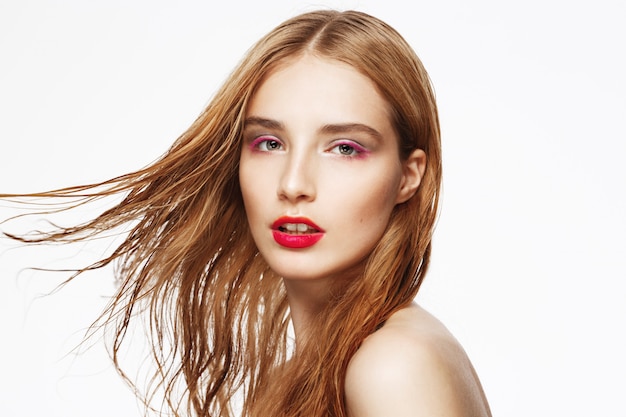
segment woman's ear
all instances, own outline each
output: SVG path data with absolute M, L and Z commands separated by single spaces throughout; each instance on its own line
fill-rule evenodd
M 402 162 L 403 175 L 397 195 L 396 204 L 402 203 L 410 199 L 417 191 L 426 168 L 426 155 L 424 151 L 420 149 L 415 149 L 406 160 Z

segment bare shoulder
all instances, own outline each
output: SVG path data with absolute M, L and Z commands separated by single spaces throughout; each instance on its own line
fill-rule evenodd
M 367 338 L 348 364 L 345 386 L 349 417 L 409 416 L 486 417 L 491 415 L 478 378 L 464 350 L 441 322 L 417 305 L 414 304 L 395 313 L 382 328 Z

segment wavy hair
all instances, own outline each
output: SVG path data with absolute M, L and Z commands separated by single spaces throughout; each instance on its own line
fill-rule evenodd
M 129 326 L 139 312 L 146 314 L 156 369 L 149 392 L 140 397 L 148 404 L 158 388 L 164 392 L 164 406 L 176 415 L 232 416 L 232 399 L 241 394 L 244 416 L 345 416 L 344 383 L 348 362 L 365 338 L 383 324 L 391 314 L 411 302 L 416 295 L 428 266 L 441 182 L 441 160 L 438 115 L 429 77 L 413 50 L 397 32 L 382 21 L 361 12 L 314 11 L 297 16 L 279 25 L 252 47 L 203 112 L 160 159 L 143 169 L 100 183 L 20 196 L 4 194 L 0 197 L 79 198 L 80 204 L 115 195 L 123 196 L 120 202 L 90 221 L 33 236 L 6 235 L 25 242 L 77 242 L 126 225 L 132 225 L 123 242 L 109 255 L 75 273 L 115 264 L 120 288 L 98 322 L 114 329 L 111 347 L 113 360 L 123 376 L 118 357 Z M 362 279 L 354 280 L 333 292 L 333 298 L 311 325 L 315 340 L 298 341 L 298 352 L 290 353 L 288 339 L 289 310 L 282 282 L 270 269 L 257 250 L 249 230 L 239 187 L 238 169 L 243 123 L 248 102 L 263 78 L 283 60 L 306 53 L 347 63 L 371 79 L 391 106 L 394 125 L 398 133 L 401 158 L 406 158 L 415 148 L 425 150 L 428 164 L 416 195 L 394 208 L 386 231 L 367 260 Z

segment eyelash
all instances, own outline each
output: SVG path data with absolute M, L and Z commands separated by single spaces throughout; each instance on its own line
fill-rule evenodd
M 274 143 L 282 148 L 283 145 L 281 141 L 274 137 L 268 136 L 262 136 L 253 140 L 250 146 L 251 149 L 256 150 L 263 152 L 271 152 L 280 149 L 268 149 L 267 147 L 269 143 Z M 262 149 L 263 146 L 266 149 Z
M 332 153 L 336 148 L 337 152 L 333 152 L 345 157 L 350 158 L 364 158 L 369 151 L 360 145 L 354 142 L 350 141 L 341 141 L 334 144 L 331 150 Z M 344 147 L 342 146 L 349 147 L 353 153 L 348 155 L 341 152 L 340 147 Z

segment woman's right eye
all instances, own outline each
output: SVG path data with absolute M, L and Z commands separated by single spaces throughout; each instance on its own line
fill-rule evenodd
M 264 136 L 257 138 L 252 142 L 250 147 L 253 149 L 264 152 L 270 152 L 272 151 L 281 150 L 283 145 L 279 140 L 273 137 Z

